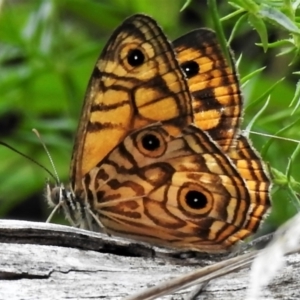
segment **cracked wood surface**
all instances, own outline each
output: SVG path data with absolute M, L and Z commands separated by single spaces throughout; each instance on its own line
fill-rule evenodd
M 213 264 L 215 260 L 222 260 L 222 256 L 204 254 L 194 258 L 187 254 L 185 258 L 172 251 L 140 245 L 128 240 L 114 238 L 70 227 L 51 224 L 1 220 L 0 225 L 0 300 L 35 299 L 122 299 L 147 288 L 157 285 L 172 278 L 178 277 L 200 267 Z M 299 269 L 300 255 L 294 254 L 287 257 L 287 264 L 263 293 L 264 299 L 300 299 Z M 212 280 L 206 288 L 200 299 L 244 299 L 249 280 L 249 267 L 245 269 L 228 274 L 223 277 Z M 188 294 L 186 289 L 158 298 L 161 299 L 182 299 Z

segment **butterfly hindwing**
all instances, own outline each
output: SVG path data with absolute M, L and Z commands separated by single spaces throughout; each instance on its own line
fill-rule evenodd
M 252 233 L 242 228 L 250 207 L 250 197 L 244 181 L 231 162 L 203 131 L 192 125 L 185 128 L 179 136 L 173 137 L 159 125 L 152 125 L 130 134 L 95 168 L 90 172 L 88 181 L 92 187 L 99 187 L 92 192 L 95 196 L 91 205 L 93 212 L 101 221 L 107 231 L 160 245 L 166 245 L 177 248 L 210 252 L 223 250 L 229 247 L 237 241 Z

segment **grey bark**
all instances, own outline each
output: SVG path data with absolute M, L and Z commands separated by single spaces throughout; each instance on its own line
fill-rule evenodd
M 224 256 L 214 255 L 200 255 L 194 257 L 190 254 L 181 255 L 176 252 L 157 248 L 152 248 L 146 245 L 138 244 L 128 240 L 109 237 L 103 234 L 99 234 L 70 227 L 51 224 L 1 220 L 0 225 L 0 300 L 31 299 L 122 299 L 138 292 L 143 289 L 155 286 L 171 279 L 176 278 L 191 271 L 224 259 Z M 264 299 L 300 299 L 299 273 L 300 267 L 300 257 L 297 253 L 287 257 L 287 264 L 263 293 Z M 200 299 L 244 299 L 249 281 L 249 267 L 211 281 L 205 289 Z M 161 297 L 158 299 L 183 299 L 190 288 L 175 292 L 171 295 Z

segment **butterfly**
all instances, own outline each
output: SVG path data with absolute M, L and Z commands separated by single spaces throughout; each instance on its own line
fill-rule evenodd
M 226 250 L 255 231 L 270 205 L 269 194 L 270 180 L 260 157 L 250 145 L 248 139 L 240 134 L 239 129 L 241 118 L 242 102 L 236 72 L 230 69 L 223 56 L 213 32 L 204 29 L 192 32 L 171 44 L 157 23 L 150 17 L 139 14 L 127 19 L 115 30 L 98 59 L 88 86 L 76 135 L 70 169 L 70 187 L 66 188 L 61 184 L 51 190 L 48 185 L 48 198 L 50 203 L 63 208 L 66 216 L 72 225 L 92 230 L 102 231 L 176 249 L 216 252 Z

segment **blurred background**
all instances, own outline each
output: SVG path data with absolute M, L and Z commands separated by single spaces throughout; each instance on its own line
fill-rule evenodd
M 206 2 L 194 0 L 184 11 L 180 12 L 186 0 L 166 0 L 157 1 L 145 0 L 106 0 L 98 1 L 86 0 L 18 1 L 0 1 L 0 140 L 9 144 L 37 161 L 52 171 L 51 164 L 40 142 L 32 132 L 32 128 L 37 128 L 50 152 L 61 181 L 67 183 L 73 140 L 86 87 L 96 61 L 105 43 L 115 28 L 127 17 L 138 12 L 148 14 L 155 18 L 168 36 L 172 40 L 193 29 L 201 27 L 214 27 Z M 277 134 L 278 130 L 286 128 L 280 135 L 300 141 L 299 109 L 292 112 L 296 106 L 289 107 L 297 89 L 299 65 L 297 58 L 289 65 L 294 57 L 295 51 L 277 56 L 284 49 L 279 45 L 264 52 L 260 44 L 260 37 L 245 18 L 240 21 L 239 27 L 234 33 L 231 45 L 239 62 L 239 71 L 243 84 L 246 108 L 243 125 L 244 129 L 256 116 L 252 129 L 258 133 Z M 46 172 L 23 157 L 0 145 L 0 218 L 45 221 L 50 213 L 45 197 L 45 184 L 49 177 Z M 272 139 L 270 145 L 270 138 L 251 134 L 251 138 L 256 148 L 261 151 L 266 162 L 274 169 L 275 183 L 272 194 L 273 200 L 273 208 L 264 225 L 263 232 L 270 232 L 299 210 L 298 195 L 300 173 L 298 171 L 299 159 L 295 142 Z M 235 15 L 236 9 L 224 1 L 217 1 L 223 29 L 227 38 L 231 35 L 234 27 L 241 17 L 241 13 Z M 272 25 L 266 24 L 269 43 L 289 37 L 289 32 Z M 54 222 L 66 223 L 62 215 L 56 214 Z M 258 114 L 270 94 L 270 101 L 265 110 L 259 115 Z M 283 79 L 272 91 L 267 92 L 279 79 Z M 265 67 L 264 71 L 253 74 L 254 70 Z

